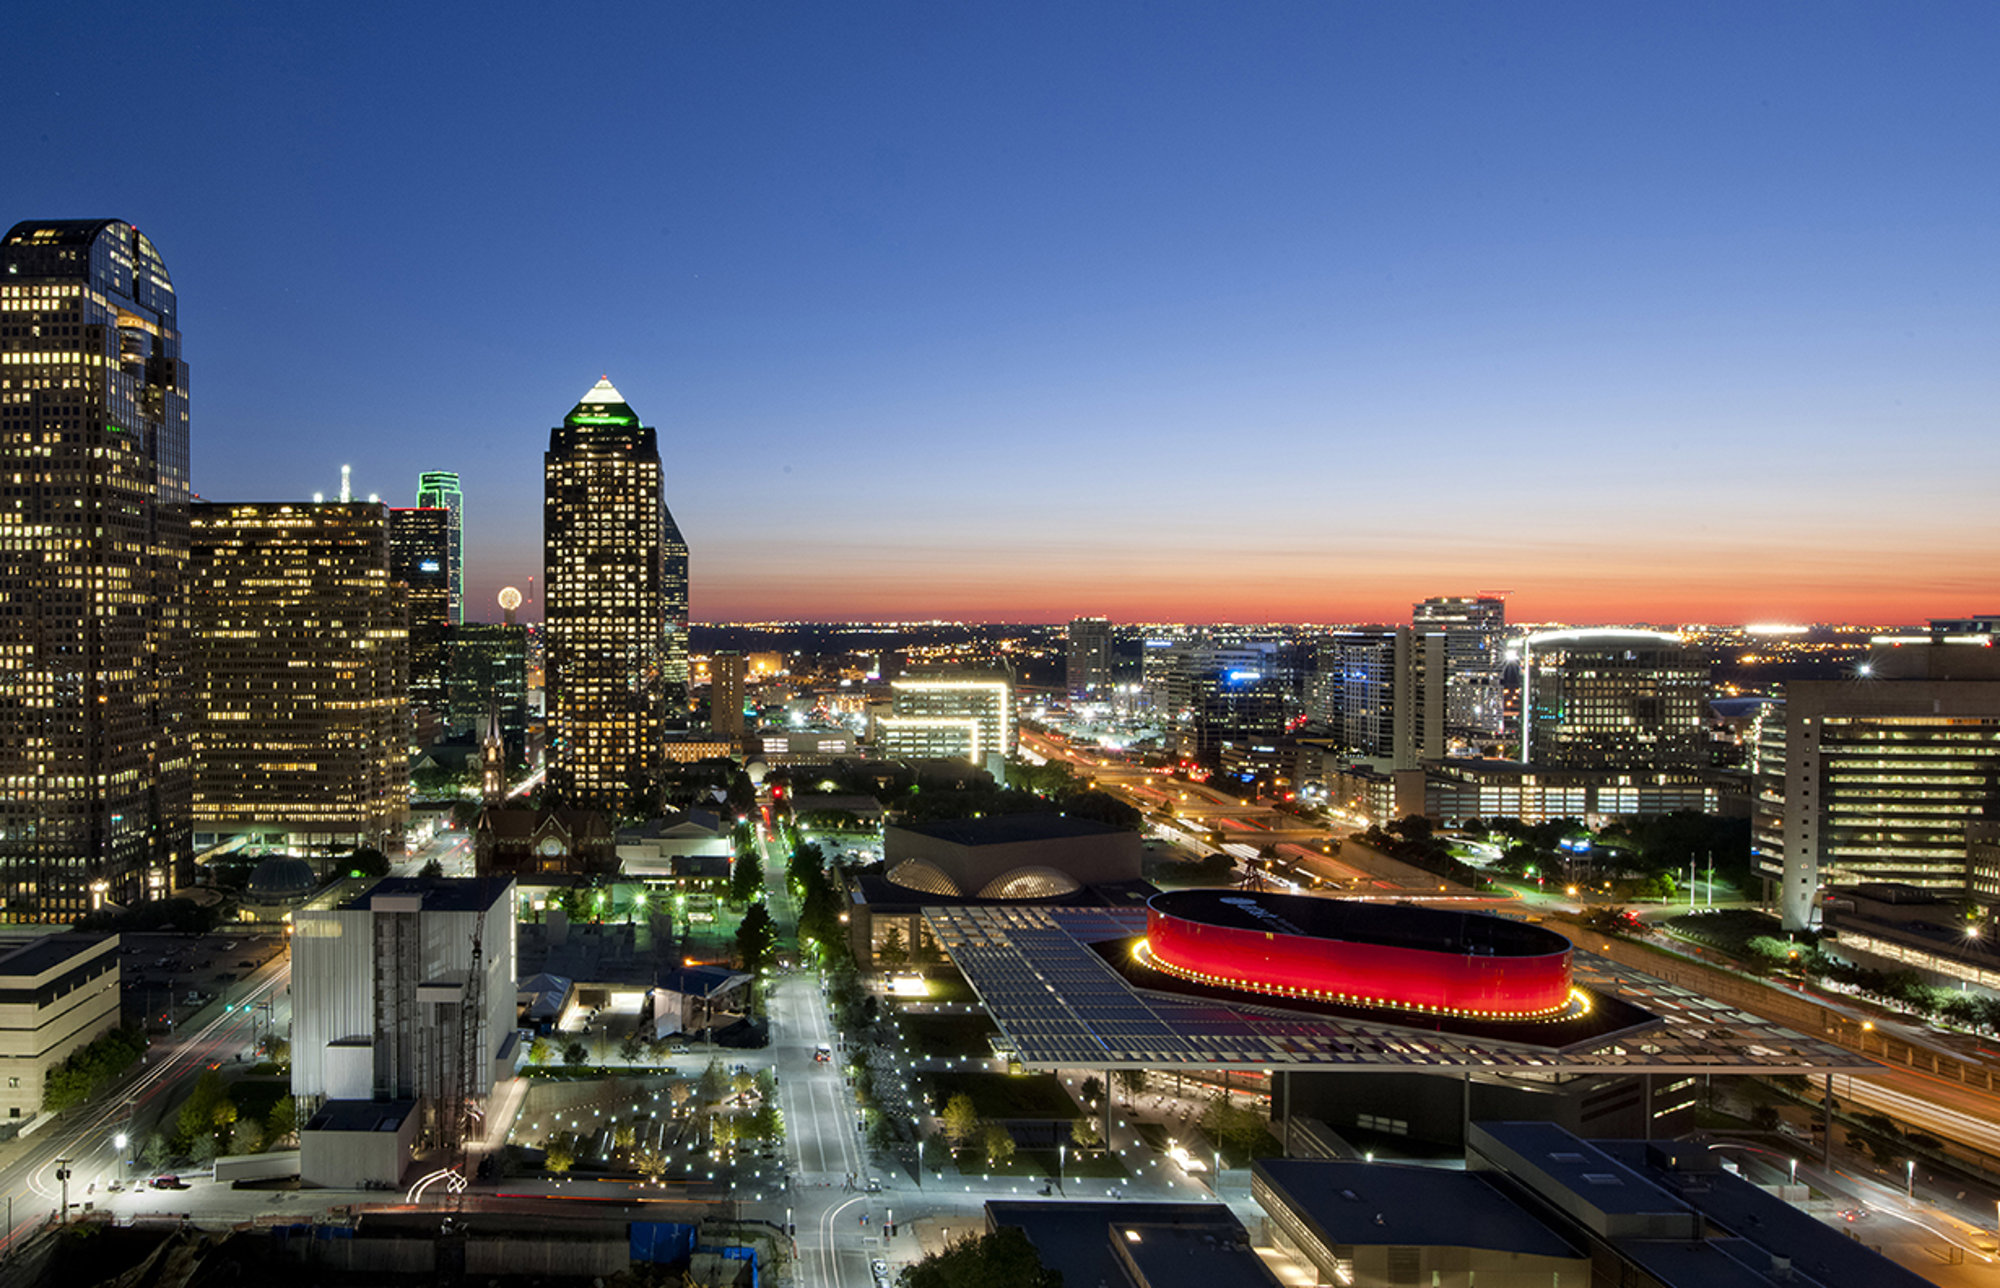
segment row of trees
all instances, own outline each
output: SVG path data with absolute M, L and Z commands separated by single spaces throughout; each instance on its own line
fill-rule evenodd
M 88 1101 L 137 1061 L 146 1049 L 148 1041 L 142 1029 L 134 1026 L 110 1030 L 79 1049 L 48 1072 L 44 1082 L 42 1102 L 44 1110 L 57 1113 Z
M 205 1166 L 220 1156 L 254 1153 L 295 1144 L 299 1126 L 296 1101 L 289 1095 L 280 1096 L 261 1120 L 242 1111 L 218 1071 L 204 1070 L 170 1124 L 150 1135 L 138 1152 L 148 1169 L 160 1170 L 180 1158 L 190 1159 L 195 1166 Z
M 841 916 L 844 909 L 844 896 L 837 882 L 825 869 L 824 855 L 815 843 L 803 842 L 792 849 L 787 872 L 799 899 L 798 933 L 802 944 L 808 940 L 817 943 L 826 961 L 846 960 L 848 952 Z

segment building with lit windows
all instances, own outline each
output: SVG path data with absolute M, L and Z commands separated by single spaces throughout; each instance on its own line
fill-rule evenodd
M 665 590 L 667 517 L 655 429 L 640 425 L 637 415 L 607 379 L 601 379 L 552 432 L 545 460 L 545 631 L 549 790 L 560 805 L 621 811 L 657 779 L 662 761 L 670 618 Z
M 1635 770 L 1701 766 L 1707 762 L 1705 722 L 1711 695 L 1709 663 L 1703 653 L 1674 634 L 1642 630 L 1596 628 L 1538 633 L 1523 640 L 1521 659 L 1524 763 L 1561 768 Z
M 116 220 L 24 221 L 0 238 L 0 474 L 6 485 L 0 520 L 0 784 L 0 920 L 69 922 L 107 899 L 127 903 L 167 893 L 191 864 L 185 663 L 188 630 L 181 589 L 188 555 L 189 437 L 187 366 L 181 361 L 174 286 L 155 247 L 131 225 Z
M 1818 897 L 1823 888 L 1888 882 L 1957 896 L 1982 897 L 1981 827 L 2000 813 L 2000 653 L 1986 636 L 1884 638 L 1852 679 L 1791 682 L 1783 706 L 1770 712 L 1761 725 L 1752 848 L 1761 876 L 1777 886 L 1777 901 L 1787 929 L 1804 929 L 1818 922 Z
M 989 756 L 1010 756 L 1017 747 L 1011 677 L 1001 672 L 939 671 L 906 675 L 891 681 L 891 712 L 876 718 L 876 735 L 883 757 L 894 760 L 958 759 L 984 766 Z
M 528 695 L 528 627 L 515 624 L 467 623 L 453 628 L 448 639 L 449 727 L 458 734 L 481 729 L 490 710 L 496 711 L 508 763 L 517 766 L 532 764 L 529 743 L 530 711 Z
M 748 659 L 738 652 L 724 651 L 715 654 L 710 660 L 710 728 L 717 737 L 740 741 L 746 733 L 744 705 L 746 680 L 748 673 Z
M 1497 743 L 1504 734 L 1505 697 L 1503 683 L 1505 620 L 1505 602 L 1495 596 L 1473 597 L 1432 597 L 1413 605 L 1412 625 L 1420 633 L 1442 633 L 1445 639 L 1445 718 L 1448 737 L 1454 744 L 1475 746 Z
M 434 721 L 443 719 L 448 707 L 448 634 L 457 620 L 449 557 L 456 515 L 442 507 L 390 508 L 389 512 L 390 577 L 406 588 L 409 619 L 409 699 L 412 706 L 428 714 Z
M 3 1121 L 18 1123 L 41 1112 L 47 1074 L 92 1040 L 118 1027 L 120 1016 L 120 943 L 116 935 L 65 932 L 45 933 L 48 928 L 17 926 L 0 935 L 0 1105 L 5 1111 Z
M 446 471 L 427 471 L 419 475 L 417 502 L 418 508 L 441 509 L 449 512 L 445 527 L 444 566 L 449 589 L 449 623 L 456 624 L 464 621 L 463 541 L 463 498 L 458 473 Z
M 196 503 L 187 597 L 194 631 L 190 671 L 193 700 L 194 828 L 203 846 L 242 834 L 298 849 L 357 844 L 388 850 L 399 847 L 409 811 L 407 637 L 402 587 L 389 577 L 389 511 L 377 502 Z
M 1447 713 L 1447 638 L 1443 633 L 1403 627 L 1366 627 L 1331 632 L 1318 642 L 1307 714 L 1330 733 L 1349 759 L 1377 763 L 1378 768 L 1408 769 L 1445 752 Z
M 1108 619 L 1097 617 L 1075 618 L 1069 623 L 1066 642 L 1066 675 L 1068 695 L 1072 700 L 1103 699 L 1110 695 L 1113 670 L 1112 631 Z
M 661 508 L 662 592 L 666 616 L 665 644 L 662 677 L 667 701 L 676 711 L 685 707 L 690 676 L 688 649 L 689 615 L 689 550 L 662 492 Z

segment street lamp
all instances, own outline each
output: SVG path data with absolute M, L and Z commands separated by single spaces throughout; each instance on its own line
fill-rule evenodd
M 1906 1196 L 1909 1201 L 1914 1201 L 1914 1177 L 1915 1159 L 1908 1159 L 1906 1163 Z
M 1058 1152 L 1058 1173 L 1057 1182 L 1059 1190 L 1063 1188 L 1063 1176 L 1066 1160 L 1066 1145 L 1059 1143 Z

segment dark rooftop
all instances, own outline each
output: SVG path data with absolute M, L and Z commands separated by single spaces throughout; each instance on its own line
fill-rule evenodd
M 895 829 L 950 843 L 971 846 L 992 845 L 1117 834 L 1127 831 L 1097 821 L 1049 813 L 1029 813 L 975 818 L 896 824 Z
M 1129 1201 L 995 1200 L 986 1203 L 987 1218 L 992 1227 L 1013 1226 L 1024 1230 L 1045 1266 L 1058 1270 L 1069 1285 L 1123 1285 L 1129 1282 L 1112 1246 L 1112 1226 L 1140 1226 L 1181 1227 L 1227 1236 L 1240 1243 L 1248 1238 L 1228 1206 L 1213 1202 L 1187 1203 Z
M 0 977 L 31 978 L 56 968 L 112 938 L 108 935 L 82 932 L 58 932 L 23 941 L 0 940 Z
M 342 906 L 344 910 L 367 910 L 376 896 L 422 896 L 424 910 L 433 912 L 484 911 L 502 899 L 513 884 L 512 877 L 434 878 L 412 877 L 390 877 L 381 880 Z
M 1567 1240 L 1497 1189 L 1484 1173 L 1397 1164 L 1274 1158 L 1256 1160 L 1254 1170 L 1294 1211 L 1317 1228 L 1329 1244 L 1376 1245 L 1436 1245 L 1555 1257 L 1580 1255 Z
M 304 1131 L 361 1132 L 396 1132 L 418 1105 L 414 1100 L 381 1101 L 361 1100 L 328 1100 L 322 1104 L 305 1126 Z

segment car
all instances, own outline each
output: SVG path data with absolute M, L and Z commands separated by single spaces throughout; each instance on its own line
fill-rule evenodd
M 819 1043 L 815 1049 L 814 1058 L 816 1062 L 830 1062 L 832 1054 L 830 1045 L 825 1043 Z
M 1842 1210 L 1839 1214 L 1845 1221 L 1852 1222 L 1867 1218 L 1869 1214 L 1866 1209 L 1853 1208 Z
M 153 1178 L 149 1183 L 151 1188 L 179 1190 L 188 1188 L 187 1183 L 183 1181 L 175 1174 L 161 1174 Z
M 238 961 L 237 966 L 242 969 L 248 969 L 252 970 L 256 969 L 256 962 L 246 959 Z

